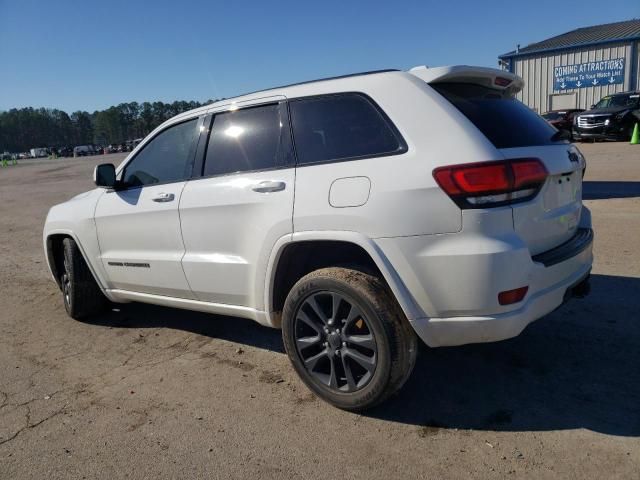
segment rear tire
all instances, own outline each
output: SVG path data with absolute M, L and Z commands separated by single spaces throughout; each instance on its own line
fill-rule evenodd
M 399 390 L 409 377 L 414 366 L 417 353 L 417 338 L 388 287 L 377 277 L 352 269 L 333 267 L 311 272 L 296 283 L 288 294 L 283 311 L 282 333 L 286 351 L 295 369 L 305 384 L 320 398 L 339 408 L 351 411 L 361 411 L 380 403 Z
M 63 295 L 64 306 L 69 316 L 77 320 L 83 320 L 103 312 L 108 305 L 108 301 L 98 286 L 75 241 L 66 237 L 63 241 L 63 267 L 60 276 L 60 282 Z

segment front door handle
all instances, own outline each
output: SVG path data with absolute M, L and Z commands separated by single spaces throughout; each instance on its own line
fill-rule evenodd
M 286 187 L 286 183 L 281 181 L 263 181 L 252 186 L 253 192 L 264 193 L 275 192 L 284 190 Z
M 151 199 L 155 202 L 170 202 L 174 200 L 176 196 L 172 193 L 161 193 Z

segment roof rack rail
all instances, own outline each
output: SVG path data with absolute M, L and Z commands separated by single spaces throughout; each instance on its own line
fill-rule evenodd
M 282 85 L 271 87 L 266 88 L 244 93 L 227 98 L 230 99 L 249 95 L 260 92 L 285 88 L 319 82 L 326 81 L 348 78 L 352 77 L 370 75 L 375 74 L 393 72 L 397 72 L 401 70 L 395 69 L 382 69 L 380 70 L 375 70 L 356 73 L 348 74 L 305 81 Z

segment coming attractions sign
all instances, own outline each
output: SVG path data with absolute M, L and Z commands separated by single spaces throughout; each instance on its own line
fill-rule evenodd
M 625 57 L 615 59 L 595 61 L 554 67 L 553 73 L 554 77 L 554 90 L 563 90 L 606 85 L 611 84 L 619 84 L 624 83 Z

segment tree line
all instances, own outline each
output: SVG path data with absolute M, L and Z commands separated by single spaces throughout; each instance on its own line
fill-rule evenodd
M 57 109 L 27 107 L 0 112 L 0 152 L 21 152 L 38 147 L 59 147 L 92 144 L 103 145 L 124 143 L 128 140 L 143 137 L 164 121 L 180 113 L 212 102 L 212 100 L 202 103 L 195 101 L 176 101 L 172 103 L 154 102 L 136 102 L 124 103 L 91 113 L 84 111 L 77 111 L 70 114 Z

